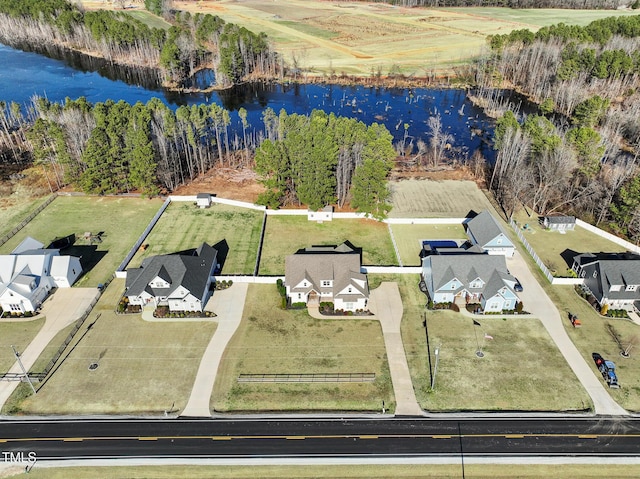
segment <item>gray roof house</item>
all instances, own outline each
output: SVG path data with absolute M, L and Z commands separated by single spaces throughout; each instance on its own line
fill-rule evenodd
M 140 268 L 131 268 L 127 270 L 126 287 L 126 294 L 130 304 L 144 306 L 153 302 L 154 306 L 168 306 L 170 311 L 203 311 L 210 294 L 210 285 L 214 281 L 213 274 L 216 266 L 217 250 L 204 243 L 191 254 L 172 254 L 155 256 L 144 259 Z
M 584 253 L 574 257 L 572 268 L 576 273 L 578 277 L 584 279 L 584 284 L 592 293 L 601 307 L 606 304 L 613 308 L 627 309 L 633 307 L 640 310 L 640 255 L 629 252 L 623 253 Z
M 544 227 L 550 230 L 564 231 L 569 230 L 574 230 L 575 228 L 576 220 L 575 216 L 569 216 L 557 215 L 555 216 L 545 216 L 543 219 L 543 223 Z
M 468 303 L 480 303 L 483 312 L 498 312 L 515 309 L 518 299 L 514 287 L 517 281 L 509 272 L 504 255 L 475 254 L 437 254 L 428 256 L 423 259 L 422 274 L 429 296 L 434 303 L 445 303 L 454 302 L 458 299 Z
M 512 257 L 515 251 L 515 247 L 495 218 L 486 210 L 484 210 L 466 223 L 467 229 L 467 235 L 472 243 L 478 245 L 491 255 L 499 254 L 508 257 Z
M 299 251 L 285 258 L 285 280 L 287 299 L 293 303 L 317 304 L 321 302 L 333 302 L 335 310 L 354 311 L 367 309 L 369 294 L 367 278 L 361 271 L 360 253 L 344 243 L 337 246 L 312 246 Z

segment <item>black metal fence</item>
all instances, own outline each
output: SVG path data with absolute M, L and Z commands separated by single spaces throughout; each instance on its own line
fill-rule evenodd
M 23 228 L 38 214 L 56 198 L 58 194 L 53 194 L 43 203 L 34 210 L 31 214 L 15 227 L 8 233 L 0 239 L 0 247 L 9 240 Z

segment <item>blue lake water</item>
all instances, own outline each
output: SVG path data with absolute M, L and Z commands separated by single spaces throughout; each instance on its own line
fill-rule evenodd
M 67 97 L 74 99 L 83 96 L 93 103 L 109 100 L 146 103 L 150 98 L 157 97 L 174 109 L 181 105 L 216 102 L 232 112 L 232 128 L 242 128 L 237 111 L 241 106 L 247 110 L 249 124 L 255 129 L 262 129 L 262 113 L 268 106 L 277 112 L 284 108 L 288 113 L 307 114 L 313 109 L 320 109 L 340 115 L 355 118 L 369 124 L 374 122 L 383 123 L 397 140 L 403 139 L 406 125 L 409 139 L 429 141 L 426 123 L 429 117 L 439 112 L 442 118 L 443 128 L 454 136 L 453 147 L 469 156 L 478 148 L 491 161 L 494 153 L 478 135 L 493 131 L 492 121 L 469 101 L 463 89 L 392 89 L 358 86 L 279 84 L 253 83 L 222 92 L 184 94 L 162 90 L 153 79 L 147 79 L 142 75 L 131 75 L 121 69 L 114 70 L 105 61 L 84 58 L 79 62 L 78 55 L 55 59 L 36 53 L 22 51 L 0 44 L 0 100 L 28 105 L 35 94 L 46 97 L 51 101 L 63 101 Z

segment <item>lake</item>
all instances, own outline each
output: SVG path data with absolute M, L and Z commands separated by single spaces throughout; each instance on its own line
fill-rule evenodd
M 319 109 L 339 115 L 358 119 L 367 124 L 375 122 L 384 124 L 397 141 L 403 139 L 406 127 L 407 141 L 421 139 L 428 142 L 428 130 L 426 123 L 429 117 L 438 113 L 442 116 L 443 128 L 455 138 L 452 146 L 469 157 L 477 148 L 491 161 L 495 154 L 479 135 L 489 135 L 493 129 L 493 122 L 468 100 L 465 91 L 460 89 L 397 89 L 317 84 L 279 84 L 251 83 L 220 92 L 183 94 L 164 90 L 160 87 L 153 73 L 135 71 L 111 65 L 103 60 L 54 49 L 47 54 L 58 58 L 49 57 L 44 54 L 19 50 L 0 44 L 0 100 L 28 105 L 35 94 L 46 97 L 51 101 L 63 101 L 67 97 L 74 99 L 84 95 L 91 103 L 124 100 L 132 104 L 139 101 L 145 103 L 155 96 L 171 107 L 216 102 L 232 112 L 232 129 L 242 130 L 237 110 L 243 106 L 247 111 L 249 124 L 255 129 L 262 129 L 262 113 L 268 106 L 277 112 L 284 108 L 288 113 L 307 114 L 313 109 Z

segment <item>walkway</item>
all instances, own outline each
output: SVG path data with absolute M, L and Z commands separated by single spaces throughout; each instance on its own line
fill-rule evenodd
M 214 311 L 217 315 L 218 326 L 202 357 L 191 394 L 185 409 L 181 412 L 181 416 L 200 417 L 211 417 L 210 402 L 216 377 L 223 354 L 229 342 L 240 324 L 248 288 L 248 283 L 234 283 L 229 289 L 216 291 L 206 309 Z
M 26 370 L 30 370 L 44 350 L 59 332 L 79 319 L 94 299 L 98 299 L 99 291 L 95 288 L 59 288 L 43 302 L 42 313 L 45 317 L 45 323 L 36 336 L 21 354 L 21 360 Z M 19 381 L 0 381 L 0 409 L 3 406 L 20 383 Z M 17 361 L 8 372 L 22 374 L 22 370 Z
M 569 337 L 562 323 L 561 315 L 531 272 L 518 250 L 514 257 L 506 262 L 511 273 L 518 278 L 523 286 L 523 291 L 518 294 L 523 302 L 525 310 L 540 320 L 573 371 L 593 401 L 596 415 L 625 415 L 629 413 L 616 403 L 605 388 L 602 381 L 590 367 Z
M 369 303 L 370 308 L 380 322 L 382 328 L 387 356 L 394 392 L 396 404 L 395 415 L 420 416 L 425 415 L 417 402 L 402 340 L 400 326 L 403 314 L 403 306 L 397 283 L 393 282 L 383 282 L 380 286 L 371 292 Z

